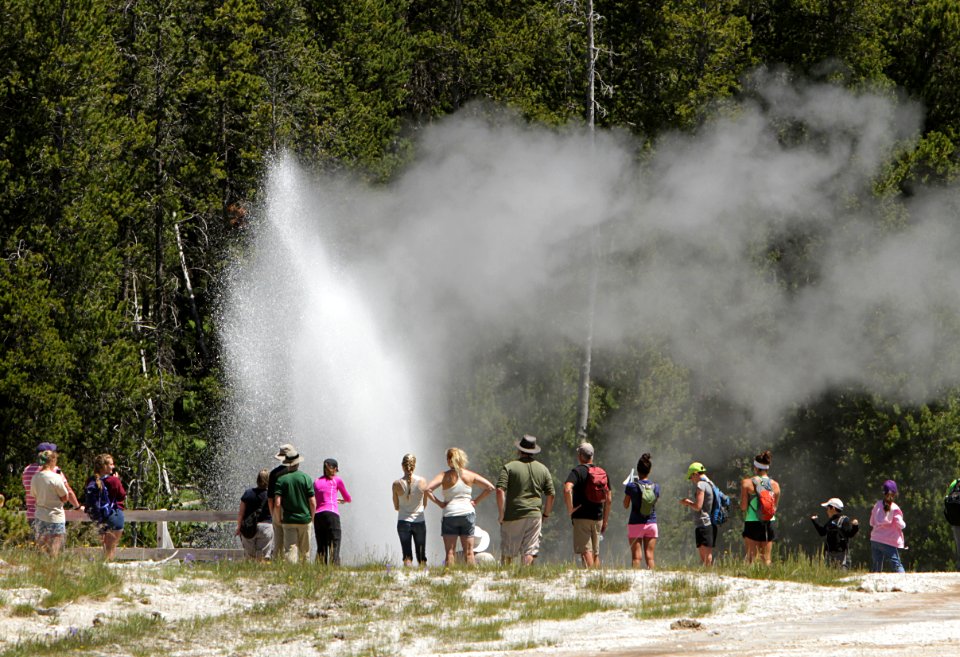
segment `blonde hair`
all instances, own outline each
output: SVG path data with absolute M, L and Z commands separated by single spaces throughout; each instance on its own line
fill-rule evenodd
M 41 466 L 45 467 L 49 465 L 55 465 L 57 461 L 57 452 L 50 450 L 44 450 L 38 454 L 37 458 L 38 462 Z
M 468 465 L 468 459 L 466 453 L 462 450 L 453 446 L 447 450 L 446 457 L 451 466 L 457 473 L 458 477 L 462 477 L 462 470 Z
M 98 488 L 102 490 L 103 486 L 102 478 L 99 476 L 101 471 L 106 465 L 108 461 L 113 459 L 112 455 L 105 452 L 94 457 L 93 464 L 96 484 Z
M 409 498 L 412 493 L 413 481 L 412 483 L 413 472 L 415 469 L 417 460 L 415 455 L 411 453 L 407 453 L 402 458 L 401 464 L 404 471 L 404 475 L 403 479 L 406 483 L 406 497 Z

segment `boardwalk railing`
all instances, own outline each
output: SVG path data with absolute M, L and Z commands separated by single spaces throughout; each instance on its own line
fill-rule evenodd
M 202 561 L 243 558 L 244 553 L 241 549 L 219 548 L 178 548 L 174 546 L 166 523 L 175 522 L 206 523 L 215 524 L 236 522 L 237 511 L 207 510 L 124 510 L 125 522 L 157 522 L 158 548 L 137 547 L 133 548 L 119 548 L 117 552 L 117 560 L 139 560 L 175 558 Z M 67 510 L 66 515 L 67 522 L 91 522 L 89 516 L 84 512 L 77 510 Z M 98 548 L 78 548 L 74 551 L 92 551 Z

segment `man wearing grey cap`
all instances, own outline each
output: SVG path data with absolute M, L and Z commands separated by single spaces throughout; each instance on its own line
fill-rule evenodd
M 612 498 L 606 471 L 593 464 L 594 448 L 590 443 L 585 442 L 578 445 L 577 452 L 579 464 L 571 470 L 564 484 L 564 500 L 572 521 L 574 552 L 581 556 L 584 567 L 600 567 L 600 541 L 607 528 Z
M 275 511 L 275 490 L 277 479 L 288 472 L 288 467 L 282 463 L 270 471 L 267 485 L 268 505 L 273 525 L 274 542 L 272 556 L 274 560 L 280 560 L 284 558 L 285 546 L 282 526 Z M 285 444 L 280 446 L 275 458 L 282 461 L 290 455 L 296 455 L 298 452 L 292 444 Z

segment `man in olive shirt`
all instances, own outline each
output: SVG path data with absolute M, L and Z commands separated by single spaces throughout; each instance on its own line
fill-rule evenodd
M 521 555 L 524 565 L 531 565 L 538 554 L 542 530 L 542 520 L 549 517 L 554 503 L 555 491 L 553 479 L 548 469 L 541 463 L 535 461 L 533 456 L 541 451 L 534 436 L 524 435 L 516 444 L 518 451 L 518 459 L 507 463 L 503 466 L 496 485 L 496 491 L 501 529 L 501 550 L 503 563 L 510 563 L 514 555 Z
M 299 465 L 303 462 L 303 458 L 297 452 L 287 454 L 282 463 L 289 471 L 277 479 L 274 489 L 274 523 L 279 519 L 283 529 L 285 548 L 285 556 L 288 562 L 307 561 L 309 554 L 309 539 L 314 515 L 316 511 L 316 502 L 313 481 L 307 474 L 299 470 Z

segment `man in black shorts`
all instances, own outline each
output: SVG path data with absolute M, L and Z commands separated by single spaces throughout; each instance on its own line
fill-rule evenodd
M 710 512 L 713 506 L 713 486 L 706 474 L 705 466 L 698 462 L 694 462 L 688 468 L 687 478 L 695 485 L 690 497 L 681 499 L 680 504 L 691 508 L 695 530 L 695 541 L 703 565 L 712 567 L 713 559 L 712 553 L 716 543 L 717 528 L 711 521 Z

